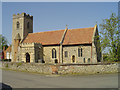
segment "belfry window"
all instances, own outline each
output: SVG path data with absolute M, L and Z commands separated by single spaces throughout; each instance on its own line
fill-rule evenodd
M 20 23 L 18 21 L 16 27 L 17 25 L 17 29 L 20 28 Z
M 29 29 L 29 21 L 27 24 L 27 29 Z
M 52 58 L 56 58 L 56 51 L 54 47 L 52 50 Z

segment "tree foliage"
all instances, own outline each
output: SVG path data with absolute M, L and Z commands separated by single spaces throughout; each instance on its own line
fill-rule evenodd
M 7 43 L 8 43 L 7 39 L 3 36 L 0 34 L 0 51 L 2 48 L 2 51 L 4 46 L 6 50 L 7 46 L 8 47 Z
M 100 36 L 101 40 L 101 44 L 102 50 L 105 50 L 107 48 L 109 54 L 108 59 L 109 60 L 113 60 L 111 61 L 118 60 L 119 60 L 120 51 L 120 47 L 119 40 L 120 42 L 119 37 L 119 35 L 118 22 L 119 21 L 117 15 L 116 17 L 115 13 L 112 13 L 110 17 L 111 18 L 105 19 L 104 19 L 102 24 L 100 24 L 101 29 L 100 34 L 101 38 Z

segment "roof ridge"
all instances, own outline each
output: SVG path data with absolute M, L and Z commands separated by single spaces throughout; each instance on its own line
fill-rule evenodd
M 30 33 L 28 34 L 32 34 L 43 33 L 51 32 L 60 31 L 64 30 L 63 28 L 62 30 L 58 30 L 48 31 L 40 32 Z
M 89 27 L 87 28 L 80 28 L 68 29 L 69 30 L 73 30 L 76 29 L 74 30 L 79 29 L 84 29 L 95 28 L 93 27 Z
M 62 30 L 59 30 L 47 31 L 40 32 L 30 33 L 28 34 L 37 34 L 38 33 L 38 34 L 41 33 L 53 32 L 60 31 L 64 30 L 65 29 L 60 29 Z M 76 29 L 74 30 L 79 29 L 87 29 L 87 28 L 75 28 L 73 29 L 67 29 L 69 30 L 73 30 Z M 88 29 L 90 28 L 95 28 L 93 27 L 88 27 Z

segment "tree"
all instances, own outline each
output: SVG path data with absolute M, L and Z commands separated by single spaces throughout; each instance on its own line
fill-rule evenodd
M 2 51 L 4 46 L 6 50 L 8 47 L 7 43 L 8 43 L 7 39 L 3 36 L 0 34 L 0 51 L 2 48 Z
M 110 17 L 111 18 L 105 19 L 104 19 L 102 24 L 100 24 L 101 29 L 100 33 L 100 37 L 102 50 L 105 50 L 107 48 L 109 54 L 108 59 L 112 61 L 114 60 L 118 60 L 119 58 L 120 51 L 120 47 L 119 40 L 120 42 L 119 38 L 118 23 L 118 17 L 114 14 L 116 13 L 112 13 Z

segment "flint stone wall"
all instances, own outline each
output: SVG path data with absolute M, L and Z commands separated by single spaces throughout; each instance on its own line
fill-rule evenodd
M 45 74 L 54 74 L 52 73 L 59 74 L 90 74 L 105 73 L 117 73 L 118 71 L 118 65 L 117 63 L 115 64 L 99 65 L 95 64 L 90 65 L 92 64 L 87 64 L 81 65 L 83 64 L 76 65 L 72 64 L 74 65 L 51 65 L 53 64 L 49 65 L 51 64 L 47 65 L 49 64 L 32 63 L 19 63 L 7 62 L 3 62 L 2 64 L 2 68 L 6 68 L 14 70 L 22 71 L 35 72 Z
M 6 68 L 14 70 L 21 71 L 34 72 L 46 74 L 48 74 L 52 73 L 52 71 L 50 67 L 50 65 L 46 65 L 38 63 L 19 63 L 15 62 L 17 63 L 10 62 L 12 63 L 5 62 L 3 63 L 2 64 L 2 68 Z
M 64 74 L 69 74 L 67 73 L 72 74 L 91 74 L 104 73 L 117 73 L 118 71 L 118 64 L 103 65 L 93 65 L 95 64 L 91 65 L 89 65 L 85 64 L 87 65 L 83 65 L 73 66 L 75 65 L 71 66 L 59 66 L 58 69 L 58 73 L 61 74 L 59 73 Z

